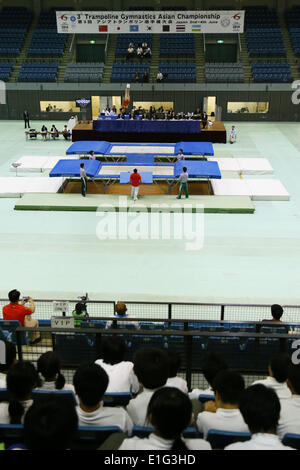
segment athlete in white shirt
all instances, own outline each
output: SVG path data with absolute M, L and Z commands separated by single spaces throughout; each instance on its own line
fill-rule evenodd
M 216 412 L 204 411 L 198 414 L 197 421 L 197 428 L 202 434 L 206 439 L 208 431 L 212 429 L 239 432 L 249 432 L 248 428 L 238 408 L 239 398 L 245 387 L 244 380 L 242 376 L 236 372 L 228 370 L 223 370 L 218 373 L 215 378 L 213 383 L 213 387 L 215 391 L 215 396 Z
M 275 390 L 280 400 L 289 399 L 292 395 L 290 390 L 286 382 L 288 374 L 288 370 L 290 363 L 290 358 L 288 354 L 279 354 L 272 357 L 269 364 L 268 369 L 269 375 L 266 379 L 260 380 L 253 382 L 253 385 L 258 384 L 262 384 Z
M 134 357 L 134 372 L 137 377 L 139 382 L 143 387 L 143 391 L 137 395 L 137 397 L 131 400 L 127 406 L 126 409 L 132 420 L 135 425 L 146 426 L 150 425 L 147 421 L 147 408 L 150 400 L 154 392 L 158 389 L 165 386 L 168 378 L 168 358 L 166 352 L 162 350 L 154 348 L 141 348 L 136 351 Z
M 281 407 L 280 418 L 278 423 L 277 432 L 278 436 L 282 439 L 286 433 L 300 434 L 300 364 L 290 364 L 288 371 L 288 375 L 287 384 L 292 394 L 291 398 L 282 400 L 280 401 Z
M 102 349 L 101 354 L 103 359 L 99 359 L 95 362 L 102 367 L 106 372 L 109 378 L 109 382 L 106 393 L 128 393 L 137 394 L 139 390 L 139 383 L 133 371 L 133 362 L 123 360 L 126 352 L 126 345 L 122 337 L 116 336 L 111 336 L 113 337 L 104 338 L 101 343 Z
M 103 368 L 97 364 L 93 363 L 89 363 L 79 366 L 74 375 L 73 381 L 76 393 L 79 399 L 79 405 L 76 409 L 79 421 L 79 426 L 118 426 L 122 431 L 131 435 L 133 424 L 127 413 L 123 408 L 115 407 L 104 407 L 102 400 L 107 388 L 109 379 Z
M 232 126 L 232 127 L 230 131 L 230 142 L 232 145 L 235 141 L 236 143 L 236 133 L 237 135 L 236 131 L 235 126 Z
M 202 439 L 183 439 L 181 435 L 185 428 L 189 426 L 192 418 L 192 406 L 191 402 L 186 394 L 176 388 L 165 387 L 156 391 L 152 396 L 147 409 L 147 419 L 155 431 L 145 438 L 134 437 L 130 439 L 125 439 L 118 450 L 161 450 L 184 451 L 188 449 L 193 450 L 211 450 L 210 444 Z
M 273 389 L 268 388 L 261 384 L 257 384 L 249 387 L 241 394 L 239 407 L 242 415 L 249 428 L 252 436 L 249 441 L 235 443 L 227 446 L 224 450 L 291 450 L 292 448 L 283 445 L 276 433 L 276 429 L 280 413 L 280 402 L 277 395 Z

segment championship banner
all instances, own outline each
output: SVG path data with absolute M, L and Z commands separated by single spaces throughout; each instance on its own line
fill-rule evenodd
M 127 12 L 121 11 L 102 12 L 96 11 L 77 11 L 56 11 L 57 21 L 57 29 L 58 33 L 76 34 L 92 34 L 101 33 L 105 34 L 134 33 L 147 34 L 190 33 L 243 33 L 245 11 L 137 11 L 131 11 Z

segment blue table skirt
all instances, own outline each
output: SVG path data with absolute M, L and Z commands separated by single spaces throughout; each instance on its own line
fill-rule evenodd
M 172 133 L 177 134 L 200 133 L 200 125 L 199 121 L 186 120 L 176 121 L 166 121 L 162 120 L 156 121 L 126 120 L 93 120 L 93 130 L 99 131 L 105 133 L 145 133 Z

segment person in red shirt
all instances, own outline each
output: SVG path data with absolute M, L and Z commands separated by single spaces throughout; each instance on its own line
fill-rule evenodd
M 38 327 L 39 325 L 38 320 L 31 318 L 31 314 L 33 314 L 35 310 L 34 300 L 30 297 L 28 297 L 28 301 L 24 299 L 20 301 L 20 292 L 15 289 L 10 291 L 8 295 L 10 302 L 10 304 L 3 306 L 3 320 L 18 320 L 23 327 Z M 41 339 L 40 332 L 31 332 L 31 338 L 30 345 L 38 343 Z M 30 307 L 26 307 L 25 304 L 27 301 L 30 303 Z
M 137 197 L 139 189 L 139 185 L 142 181 L 141 176 L 137 171 L 137 169 L 134 169 L 132 174 L 130 176 L 130 182 L 132 186 L 131 191 L 131 196 L 134 200 L 135 202 L 137 199 Z

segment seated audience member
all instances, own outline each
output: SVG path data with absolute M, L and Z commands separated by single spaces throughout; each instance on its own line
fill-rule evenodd
M 228 445 L 224 450 L 291 450 L 292 448 L 283 445 L 276 433 L 276 429 L 280 413 L 280 402 L 274 390 L 258 383 L 249 387 L 241 395 L 239 408 L 244 420 L 248 427 L 252 435 L 250 440 L 243 442 L 238 442 Z
M 185 120 L 186 118 L 186 117 L 183 111 L 181 111 L 181 112 L 177 114 L 176 119 L 181 120 Z
M 213 381 L 217 374 L 222 370 L 226 370 L 227 366 L 226 362 L 214 351 L 207 351 L 203 358 L 201 364 L 201 368 L 204 376 L 209 386 L 207 389 L 193 389 L 189 394 L 190 399 L 193 400 L 193 399 L 198 400 L 199 394 L 207 395 L 211 395 L 213 400 L 214 398 Z
M 230 142 L 232 145 L 235 141 L 236 143 L 236 137 L 237 133 L 235 127 L 236 126 L 232 126 L 231 130 L 230 131 Z
M 197 421 L 197 428 L 204 436 L 205 439 L 209 430 L 212 429 L 237 432 L 249 432 L 248 428 L 239 410 L 239 400 L 245 386 L 243 377 L 239 373 L 229 370 L 223 370 L 218 373 L 214 379 L 213 383 L 213 387 L 215 394 L 216 412 L 204 411 L 198 414 Z
M 139 72 L 136 72 L 135 75 L 135 80 L 134 78 L 135 82 L 139 83 L 141 81 L 140 78 Z
M 183 149 L 179 149 L 179 151 L 177 157 L 177 161 L 180 161 L 185 159 L 184 155 L 183 154 Z
M 64 125 L 64 128 L 62 132 L 63 136 L 65 139 L 66 140 L 70 140 L 71 134 L 70 130 L 68 129 L 67 125 Z
M 8 295 L 10 302 L 11 303 L 3 307 L 3 320 L 16 320 L 20 322 L 21 326 L 31 328 L 38 328 L 39 324 L 38 320 L 30 318 L 35 311 L 35 307 L 33 299 L 29 297 L 20 301 L 20 292 L 15 289 L 10 291 Z M 30 345 L 33 345 L 41 341 L 41 337 L 39 332 L 30 332 L 30 339 L 31 337 Z M 30 307 L 26 307 L 25 303 L 30 302 Z
M 24 442 L 27 449 L 32 450 L 45 450 L 49 451 L 62 450 L 66 450 L 70 449 L 72 441 L 76 434 L 78 426 L 78 417 L 74 406 L 64 402 L 55 397 L 51 397 L 44 400 L 38 400 L 34 402 L 27 412 L 24 419 Z
M 126 345 L 124 339 L 118 336 L 111 336 L 113 337 L 104 338 L 101 343 L 102 347 L 101 355 L 102 359 L 99 359 L 95 362 L 103 368 L 109 377 L 109 382 L 106 393 L 115 393 L 120 392 L 137 394 L 139 390 L 139 383 L 133 371 L 133 363 L 129 361 L 124 361 L 124 358 L 126 350 Z
M 130 44 L 127 50 L 126 60 L 130 60 L 129 59 L 134 57 L 135 53 L 135 50 L 133 44 Z
M 137 57 L 141 59 L 143 58 L 143 47 L 142 49 L 141 44 L 139 44 L 137 48 L 136 54 L 137 52 Z
M 180 390 L 185 393 L 188 393 L 188 389 L 186 380 L 181 377 L 177 376 L 180 367 L 181 359 L 179 353 L 175 352 L 176 351 L 169 350 L 168 352 L 167 350 L 169 368 L 168 379 L 166 384 L 167 385 L 165 386 L 178 388 Z
M 16 346 L 12 343 L 8 341 L 5 341 L 5 364 L 0 364 L 0 388 L 6 388 L 7 386 L 6 382 L 7 374 L 8 371 L 12 365 L 16 363 Z
M 110 116 L 110 113 L 111 111 L 109 107 L 106 107 L 105 110 L 105 116 Z
M 92 150 L 90 151 L 89 152 L 89 160 L 95 160 L 96 158 L 96 157 L 93 150 Z
M 47 131 L 48 133 L 47 128 L 44 124 L 41 129 L 41 134 L 43 139 L 46 140 L 47 138 Z
M 152 52 L 151 53 L 151 49 L 149 46 L 147 47 L 143 50 L 143 57 L 146 58 L 151 58 Z
M 45 390 L 70 390 L 74 392 L 74 386 L 71 384 L 66 384 L 65 378 L 61 371 L 61 361 L 59 356 L 56 352 L 52 351 L 47 351 L 40 356 L 37 362 L 37 368 L 38 372 L 42 375 L 43 379 L 40 389 Z
M 127 406 L 126 409 L 134 424 L 135 425 L 145 426 L 149 425 L 147 418 L 147 407 L 154 392 L 158 389 L 165 386 L 168 378 L 168 356 L 164 350 L 153 348 L 139 348 L 134 355 L 134 372 L 139 382 L 143 386 L 143 391 L 137 395 L 137 397 L 131 400 Z
M 126 303 L 118 301 L 115 307 L 115 315 L 117 319 L 127 318 L 131 318 L 133 319 L 135 317 L 130 316 L 125 312 L 127 312 L 127 308 Z M 139 329 L 140 327 L 139 322 L 134 321 L 130 321 L 126 322 L 118 321 L 116 324 L 125 326 L 129 324 L 135 326 L 135 328 Z M 113 322 L 109 320 L 106 324 L 106 328 L 109 328 L 113 326 Z
M 73 382 L 75 388 L 75 392 L 79 400 L 79 404 L 76 408 L 79 420 L 78 426 L 117 426 L 125 433 L 131 434 L 133 425 L 128 413 L 122 408 L 116 407 L 104 407 L 102 401 L 103 397 L 108 385 L 109 379 L 107 374 L 103 368 L 97 364 L 93 363 L 84 363 L 79 366 L 74 375 Z
M 288 433 L 300 434 L 300 364 L 290 364 L 288 369 L 288 373 L 287 384 L 290 389 L 292 394 L 291 398 L 280 401 L 281 407 L 280 418 L 278 423 L 277 432 L 278 436 L 282 439 L 285 434 Z
M 59 137 L 59 133 L 55 125 L 53 124 L 50 131 L 51 133 L 52 138 L 54 139 Z
M 21 361 L 11 366 L 7 373 L 7 389 L 9 396 L 9 403 L 4 402 L 0 403 L 0 424 L 23 424 L 24 415 L 32 404 L 34 402 L 31 398 L 32 390 L 40 385 L 40 380 L 37 372 L 32 363 L 25 361 Z
M 147 412 L 147 419 L 154 430 L 147 438 L 140 438 L 136 436 L 128 439 L 125 439 L 118 450 L 170 450 L 176 452 L 184 452 L 188 450 L 211 450 L 210 444 L 202 439 L 186 439 L 181 436 L 186 427 L 190 425 L 192 414 L 192 404 L 186 394 L 176 388 L 166 387 L 158 390 L 153 394 L 148 405 Z
M 148 45 L 146 41 L 147 40 L 143 40 L 142 44 L 142 48 L 145 49 L 149 46 Z
M 148 83 L 149 81 L 149 75 L 145 70 L 143 74 L 142 80 L 144 83 Z
M 269 363 L 268 370 L 269 376 L 265 379 L 255 381 L 252 385 L 258 384 L 262 384 L 273 389 L 277 394 L 280 400 L 286 399 L 290 399 L 292 395 L 290 390 L 287 384 L 288 371 L 290 364 L 290 358 L 288 354 L 279 354 L 272 357 Z
M 163 75 L 159 70 L 156 77 L 156 81 L 158 82 L 162 82 L 163 80 Z
M 281 305 L 277 304 L 273 304 L 271 307 L 271 311 L 272 319 L 265 319 L 261 321 L 264 322 L 272 322 L 272 327 L 275 326 L 282 326 L 281 323 L 281 318 L 284 312 L 284 311 Z

